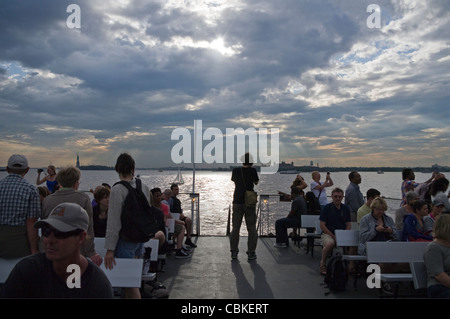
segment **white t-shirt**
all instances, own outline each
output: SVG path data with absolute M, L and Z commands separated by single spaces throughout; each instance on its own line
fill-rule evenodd
M 324 205 L 328 204 L 328 202 L 326 192 L 326 188 L 323 188 L 322 192 L 319 191 L 321 190 L 315 189 L 316 186 L 321 185 L 321 184 L 314 181 L 311 184 L 311 190 L 317 198 L 319 196 L 319 192 L 320 194 L 319 201 L 320 205 Z

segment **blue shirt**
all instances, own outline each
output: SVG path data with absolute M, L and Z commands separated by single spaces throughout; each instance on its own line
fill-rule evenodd
M 334 234 L 336 229 L 340 229 L 345 230 L 346 228 L 346 223 L 351 221 L 350 208 L 346 205 L 342 203 L 339 209 L 335 206 L 333 202 L 325 205 L 320 214 L 319 220 L 325 222 L 328 229 Z
M 351 182 L 348 186 L 345 192 L 345 204 L 348 205 L 353 212 L 357 212 L 360 207 L 364 205 L 364 201 L 363 194 L 361 193 L 359 185 L 355 184 L 356 183 Z
M 414 214 L 409 214 L 404 217 L 402 240 L 405 241 L 414 241 L 418 239 L 420 239 L 428 241 L 432 241 L 433 239 L 434 238 L 430 235 L 424 233 L 424 228 L 420 224 L 418 220 Z
M 16 174 L 10 174 L 0 181 L 0 225 L 5 226 L 5 225 L 12 226 L 26 226 L 26 218 L 39 218 L 41 213 L 41 209 L 38 191 L 36 187 L 30 183 L 20 175 Z

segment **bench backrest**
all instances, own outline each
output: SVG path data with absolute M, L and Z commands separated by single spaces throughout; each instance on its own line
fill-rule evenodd
M 104 262 L 100 267 L 106 275 L 110 282 L 112 287 L 131 288 L 137 288 L 141 287 L 142 275 L 143 263 L 143 259 L 114 258 L 116 263 L 113 269 L 111 270 L 105 268 Z
M 304 228 L 316 228 L 317 223 L 315 222 L 319 220 L 319 215 L 301 215 L 301 227 Z
M 423 256 L 426 246 L 430 243 L 426 242 L 403 242 L 394 241 L 390 242 L 367 242 L 367 263 L 398 263 L 419 262 L 423 262 Z
M 359 244 L 359 230 L 335 230 L 336 241 L 336 245 L 339 247 L 349 247 L 358 246 Z
M 0 258 L 0 284 L 5 282 L 8 277 L 10 273 L 14 267 L 22 258 L 10 259 L 8 259 Z
M 395 230 L 397 237 L 397 241 L 403 241 L 402 238 L 403 234 L 403 230 Z
M 106 252 L 105 245 L 105 238 L 99 237 L 95 237 L 94 240 L 95 250 L 100 256 L 105 257 Z

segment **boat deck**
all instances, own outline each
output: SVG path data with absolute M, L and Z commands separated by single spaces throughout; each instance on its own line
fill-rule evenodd
M 176 259 L 173 253 L 167 256 L 164 272 L 158 272 L 157 279 L 165 285 L 171 293 L 169 299 L 356 299 L 379 298 L 379 290 L 367 288 L 366 278 L 358 278 L 356 291 L 353 285 L 353 276 L 350 277 L 346 290 L 341 292 L 325 294 L 328 290 L 323 284 L 324 278 L 319 272 L 319 265 L 321 253 L 321 246 L 314 247 L 314 255 L 306 254 L 304 240 L 299 247 L 293 244 L 286 248 L 280 248 L 274 247 L 275 237 L 260 237 L 258 241 L 256 260 L 248 261 L 246 252 L 247 237 L 240 237 L 240 251 L 238 260 L 232 260 L 229 251 L 229 239 L 225 236 L 199 236 L 192 239 L 199 247 L 192 249 L 192 257 L 187 259 Z M 423 291 L 415 291 L 411 283 L 401 283 L 398 298 L 427 298 Z

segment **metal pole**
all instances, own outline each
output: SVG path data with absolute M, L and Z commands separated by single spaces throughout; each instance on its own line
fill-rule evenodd
M 230 226 L 231 210 L 231 205 L 229 205 L 228 214 L 228 219 L 227 223 L 226 236 L 229 236 L 231 232 L 230 229 L 231 227 Z

